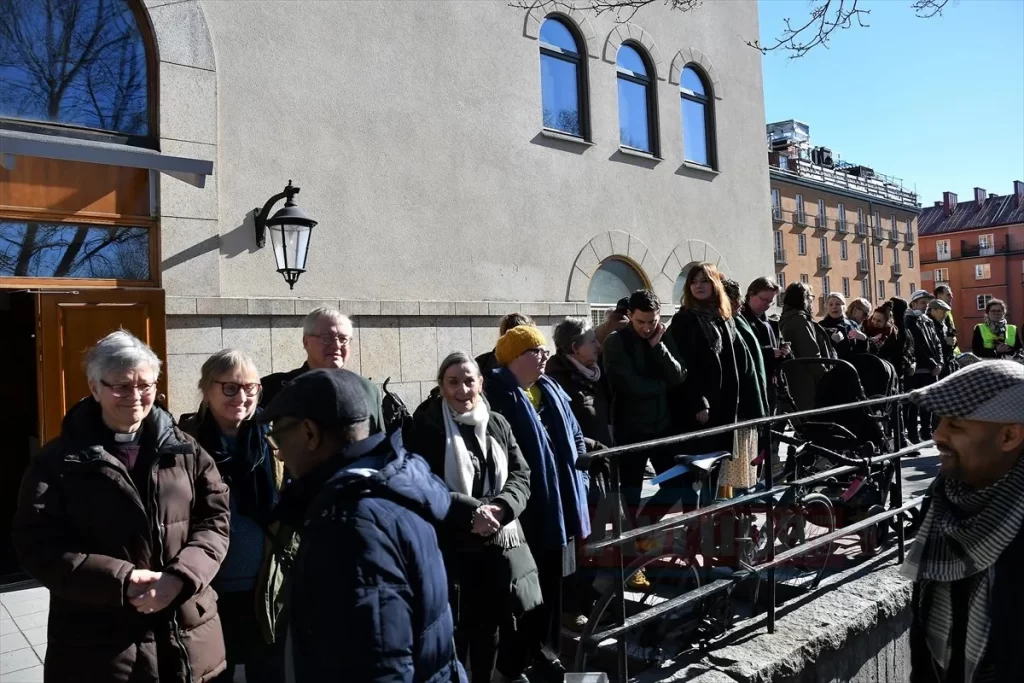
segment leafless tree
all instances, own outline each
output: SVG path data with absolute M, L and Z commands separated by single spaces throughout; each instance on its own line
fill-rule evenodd
M 792 58 L 802 57 L 815 48 L 821 46 L 826 46 L 835 32 L 857 27 L 868 27 L 866 20 L 872 10 L 864 8 L 864 0 L 811 0 L 806 16 L 798 19 L 784 18 L 784 29 L 772 43 L 765 45 L 758 39 L 749 40 L 745 43 L 765 54 L 776 51 L 786 53 Z M 557 4 L 596 14 L 614 13 L 617 21 L 624 23 L 630 21 L 639 10 L 650 5 L 663 5 L 682 12 L 691 11 L 701 6 L 703 0 L 563 0 L 553 3 L 548 0 L 511 0 L 510 6 L 526 10 Z M 913 11 L 919 18 L 930 18 L 941 15 L 946 7 L 957 0 L 908 0 Z
M 0 91 L 0 115 L 57 121 L 134 134 L 147 133 L 148 110 L 145 47 L 133 14 L 125 0 L 3 0 L 0 4 L 0 69 L 4 74 L 4 86 Z
M 149 277 L 149 261 L 148 234 L 146 228 L 92 225 L 70 225 L 47 223 L 25 222 L 23 230 L 17 230 L 17 223 L 0 233 L 0 276 L 24 277 L 28 276 L 106 278 L 144 280 Z

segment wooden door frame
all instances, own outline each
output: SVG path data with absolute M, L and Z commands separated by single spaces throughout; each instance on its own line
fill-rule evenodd
M 164 289 L 155 288 L 82 289 L 69 291 L 67 286 L 63 288 L 51 287 L 35 290 L 36 326 L 37 379 L 41 443 L 45 441 L 48 433 L 45 396 L 62 396 L 64 388 L 63 372 L 68 372 L 69 368 L 58 367 L 44 368 L 44 359 L 58 357 L 61 350 L 61 307 L 70 305 L 135 304 L 143 302 L 159 307 L 159 314 L 149 317 L 148 343 L 163 363 L 158 381 L 158 395 L 167 396 L 166 302 Z M 51 435 L 59 432 L 59 428 L 50 430 Z M 67 297 L 75 297 L 70 302 Z

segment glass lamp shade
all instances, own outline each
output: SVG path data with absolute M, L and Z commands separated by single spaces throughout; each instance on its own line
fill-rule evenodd
M 309 219 L 297 206 L 287 206 L 276 213 L 266 224 L 270 232 L 278 272 L 282 274 L 292 290 L 298 278 L 306 269 L 311 231 L 313 227 L 317 225 L 317 221 Z

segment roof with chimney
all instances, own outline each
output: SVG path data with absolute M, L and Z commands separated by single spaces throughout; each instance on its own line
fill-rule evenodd
M 944 199 L 933 206 L 923 209 L 918 219 L 918 235 L 922 236 L 944 234 L 1005 225 L 1024 223 L 1024 183 L 1018 181 L 1014 183 L 1015 194 L 1001 196 L 992 194 L 986 197 L 984 190 L 975 187 L 975 196 L 969 201 L 958 201 L 956 195 L 950 192 L 944 193 Z

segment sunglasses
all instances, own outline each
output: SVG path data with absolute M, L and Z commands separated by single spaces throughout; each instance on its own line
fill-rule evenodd
M 296 421 L 282 426 L 275 426 L 265 434 L 265 439 L 273 450 L 281 450 L 281 443 L 280 439 L 283 434 L 293 430 L 303 423 L 300 421 Z
M 125 398 L 133 395 L 136 390 L 142 395 L 147 395 L 153 392 L 156 387 L 156 383 L 145 383 L 133 384 L 129 383 L 119 384 L 112 384 L 100 379 L 100 384 L 107 388 L 115 398 Z
M 232 382 L 214 381 L 214 383 L 220 385 L 223 395 L 227 397 L 234 397 L 242 390 L 246 396 L 251 397 L 256 396 L 259 392 L 261 388 L 261 384 L 257 383 L 242 383 Z

